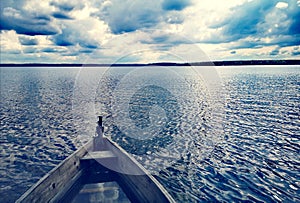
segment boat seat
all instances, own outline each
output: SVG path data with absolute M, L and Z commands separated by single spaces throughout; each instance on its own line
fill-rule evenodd
M 89 152 L 82 158 L 81 159 L 82 161 L 93 160 L 110 159 L 115 159 L 118 157 L 111 151 L 92 151 L 94 152 Z

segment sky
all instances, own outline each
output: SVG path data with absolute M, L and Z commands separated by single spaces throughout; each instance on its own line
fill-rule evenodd
M 0 0 L 0 27 L 1 63 L 126 63 L 173 62 L 186 62 L 226 60 L 285 59 L 300 59 L 300 0 L 195 0 L 71 0 Z

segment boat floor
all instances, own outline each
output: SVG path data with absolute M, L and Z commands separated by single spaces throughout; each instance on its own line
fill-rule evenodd
M 111 170 L 105 167 L 100 164 L 95 160 L 91 159 L 82 159 L 83 167 L 86 163 L 89 166 L 85 168 L 83 173 L 80 177 L 72 186 L 68 191 L 64 191 L 60 201 L 63 202 L 82 203 L 82 202 L 86 203 L 93 202 L 131 202 L 127 195 L 122 188 L 118 183 L 118 173 Z
M 122 189 L 118 184 L 116 181 L 112 182 L 96 183 L 83 185 L 79 192 L 74 198 L 72 202 L 73 203 L 80 203 L 84 202 L 88 203 L 101 202 L 112 202 L 110 203 L 117 202 L 127 203 L 130 202 L 130 201 Z

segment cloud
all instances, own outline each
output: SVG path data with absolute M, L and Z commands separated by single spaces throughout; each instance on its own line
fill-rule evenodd
M 19 40 L 22 45 L 29 46 L 34 45 L 38 45 L 38 43 L 37 39 L 23 36 L 19 36 Z
M 41 48 L 41 52 L 52 53 L 63 53 L 67 51 L 65 50 L 59 49 L 52 47 L 47 47 L 42 49 Z
M 63 12 L 53 12 L 52 15 L 54 18 L 63 19 L 67 20 L 74 19 L 72 18 Z
M 169 33 L 156 30 L 146 30 L 144 31 L 145 35 L 143 35 L 143 39 L 139 41 L 143 44 L 146 44 L 154 46 L 156 50 L 164 50 L 166 51 L 172 48 L 181 44 L 191 44 L 195 43 L 186 38 L 182 36 L 174 34 L 175 33 Z
M 19 50 L 10 50 L 5 52 L 7 53 L 5 54 L 13 54 L 18 55 L 16 54 L 21 54 L 21 51 Z
M 162 4 L 162 8 L 165 10 L 178 10 L 178 11 L 182 10 L 191 4 L 190 0 L 164 0 Z
M 37 51 L 37 49 L 33 47 L 26 47 L 23 51 L 23 53 L 28 54 L 36 53 Z
M 293 0 L 289 2 L 289 6 L 286 10 L 287 13 L 290 19 L 290 24 L 289 28 L 288 33 L 292 35 L 298 34 L 299 36 L 300 32 L 300 27 L 299 29 L 300 21 L 300 5 L 299 0 L 296 3 L 296 0 Z
M 292 56 L 299 56 L 300 55 L 300 51 L 293 51 L 292 54 Z
M 161 19 L 161 11 L 159 1 L 141 1 L 125 0 L 117 1 L 119 0 L 114 0 L 109 4 L 105 4 L 102 8 L 101 13 L 99 13 L 100 17 L 104 19 L 108 24 L 113 34 L 120 34 L 126 32 L 132 32 L 139 29 L 144 28 L 149 28 L 155 26 Z
M 75 8 L 75 5 L 74 5 L 69 1 L 70 2 L 52 1 L 51 0 L 50 5 L 55 7 L 62 11 L 70 12 L 71 11 Z
M 84 1 L 75 0 L 71 1 L 61 0 L 53 0 L 48 4 L 54 8 L 54 11 L 51 15 L 55 18 L 65 20 L 75 19 L 77 15 L 71 16 L 73 13 L 84 9 L 85 7 Z
M 293 50 L 294 46 L 300 46 L 300 23 L 299 0 L 267 0 L 234 0 L 230 1 L 210 0 L 159 0 L 155 1 L 137 0 L 51 0 L 47 1 L 33 0 L 1 0 L 0 9 L 1 61 L 11 61 L 15 57 L 15 61 L 46 61 L 51 62 L 62 60 L 79 61 L 87 58 L 91 55 L 96 54 L 93 62 L 111 62 L 131 53 L 135 53 L 141 50 L 150 50 L 139 55 L 135 54 L 129 61 L 152 62 L 156 60 L 171 60 L 170 56 L 163 54 L 168 53 L 178 54 L 187 60 L 197 61 L 202 59 L 199 55 L 198 46 L 205 50 L 210 58 L 219 60 L 232 58 L 236 59 L 240 58 L 244 59 L 281 57 L 286 58 L 294 58 L 299 55 L 299 50 Z
M 300 29 L 299 30 L 300 16 L 299 7 L 296 0 L 292 0 L 288 2 L 282 2 L 278 0 L 262 1 L 264 0 L 252 0 L 232 8 L 231 13 L 224 20 L 211 23 L 209 27 L 215 30 L 214 34 L 210 35 L 202 40 L 202 42 L 209 43 L 220 43 L 241 42 L 230 48 L 259 48 L 263 46 L 268 46 L 277 45 L 280 47 L 295 45 L 299 45 Z M 276 52 L 272 52 L 272 54 L 276 54 Z
M 284 2 L 279 2 L 276 4 L 276 8 L 287 8 L 288 7 L 288 3 Z
M 0 14 L 1 22 L 0 26 L 0 30 L 15 30 L 18 34 L 33 35 L 52 35 L 57 33 L 58 29 L 52 23 L 50 16 L 44 13 L 36 11 L 34 12 L 29 12 L 23 9 L 25 6 L 26 1 L 22 2 L 23 1 L 1 1 Z
M 270 53 L 271 56 L 277 56 L 280 52 L 278 51 L 281 51 L 277 48 L 278 49 L 275 49 L 272 51 Z
M 183 23 L 184 19 L 182 15 L 178 12 L 182 10 L 186 7 L 191 4 L 189 0 L 185 0 L 181 1 L 177 0 L 168 0 L 146 1 L 124 0 L 112 0 L 111 2 L 103 4 L 100 11 L 97 15 L 106 22 L 109 26 L 113 34 L 120 34 L 128 32 L 132 32 L 138 30 L 145 29 L 154 28 L 161 23 L 179 24 Z
M 172 24 L 182 24 L 184 22 L 184 18 L 182 14 L 178 12 L 176 12 L 172 11 L 174 12 L 169 12 L 169 13 L 165 15 L 165 19 L 163 20 L 167 23 Z
M 12 30 L 10 31 L 1 31 L 0 36 L 1 41 L 0 42 L 1 52 L 0 56 L 4 53 L 14 51 L 16 50 L 21 51 L 22 49 L 22 47 L 20 43 L 19 42 L 18 34 L 14 31 Z
M 55 45 L 60 46 L 71 46 L 75 45 L 75 43 L 76 39 L 73 37 L 72 32 L 67 29 L 63 29 L 62 31 L 63 32 L 52 37 L 52 41 L 53 41 Z
M 263 47 L 265 43 L 262 39 L 258 39 L 250 37 L 246 37 L 248 38 L 241 39 L 232 43 L 230 43 L 228 47 L 232 49 L 241 49 L 245 48 L 256 49 Z
M 233 8 L 231 14 L 221 22 L 217 22 L 209 27 L 214 28 L 222 28 L 222 34 L 227 37 L 228 41 L 238 40 L 258 33 L 257 25 L 264 20 L 264 17 L 269 10 L 274 7 L 275 1 L 265 1 L 261 2 L 260 0 L 254 0 L 246 3 Z
M 81 53 L 89 54 L 94 52 L 94 50 L 92 49 L 83 49 L 78 51 Z
M 291 52 L 292 54 L 292 56 L 299 56 L 300 54 L 300 46 L 297 46 L 293 48 Z
M 92 30 L 93 26 L 93 21 L 76 21 L 76 23 L 72 22 L 66 23 L 62 29 L 60 34 L 55 35 L 51 38 L 55 45 L 60 46 L 73 46 L 78 45 L 84 48 L 86 48 L 95 49 L 99 47 L 99 42 L 89 34 L 89 31 Z

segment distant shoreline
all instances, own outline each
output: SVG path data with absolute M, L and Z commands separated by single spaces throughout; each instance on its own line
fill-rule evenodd
M 243 60 L 237 61 L 239 60 L 235 60 L 231 61 L 214 61 L 202 62 L 180 63 L 167 62 L 149 63 L 131 63 L 109 64 L 79 64 L 61 63 L 57 64 L 39 63 L 32 63 L 16 64 L 10 63 L 4 64 L 0 64 L 0 67 L 83 67 L 81 66 L 88 67 L 130 67 L 135 66 L 139 67 L 144 66 L 236 66 L 259 65 L 300 65 L 300 60 Z

